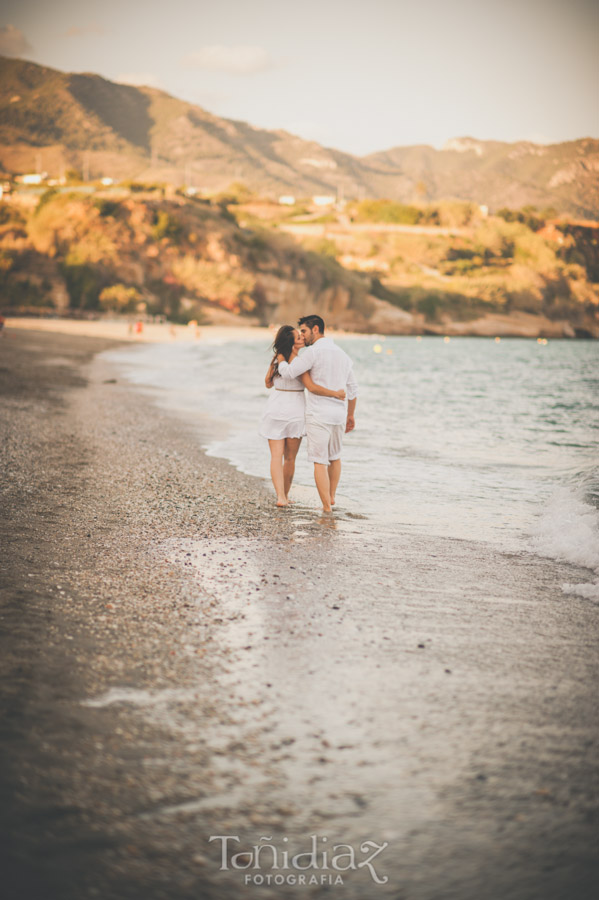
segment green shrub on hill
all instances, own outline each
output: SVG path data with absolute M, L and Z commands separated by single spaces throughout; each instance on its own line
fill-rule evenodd
M 442 227 L 451 228 L 463 228 L 472 225 L 481 220 L 482 216 L 479 206 L 475 203 L 460 201 L 443 201 L 427 208 L 432 211 L 432 215 L 436 216 L 437 222 L 430 221 L 429 224 L 437 224 Z
M 121 186 L 134 194 L 145 193 L 159 193 L 163 195 L 165 190 L 164 185 L 157 183 L 147 183 L 132 181 L 124 181 Z
M 486 220 L 482 225 L 475 230 L 473 237 L 473 243 L 474 255 L 480 257 L 486 262 L 510 259 L 513 255 L 517 238 L 521 233 L 521 226 L 495 221 Z
M 48 300 L 46 292 L 38 282 L 32 279 L 26 278 L 20 278 L 12 281 L 10 285 L 10 289 L 6 294 L 3 289 L 1 292 L 4 305 L 9 309 L 17 311 L 35 309 L 40 311 L 45 310 L 51 305 Z
M 354 209 L 354 216 L 356 221 L 365 222 L 414 225 L 420 222 L 422 217 L 421 210 L 416 207 L 385 199 L 365 200 L 357 204 Z
M 183 235 L 184 231 L 182 224 L 176 217 L 166 210 L 160 209 L 153 214 L 152 238 L 159 241 L 165 238 L 176 243 L 180 241 Z
M 422 312 L 429 321 L 436 321 L 438 318 L 440 310 L 444 305 L 442 299 L 439 295 L 430 293 L 421 298 L 417 303 L 417 309 Z
M 242 229 L 234 234 L 234 242 L 246 250 L 249 263 L 253 266 L 258 267 L 269 259 L 271 248 L 266 232 L 263 233 L 261 229 L 256 229 L 251 231 L 246 229 Z
M 70 308 L 80 310 L 96 310 L 100 307 L 99 300 L 102 284 L 100 273 L 94 266 L 85 263 L 65 262 L 60 266 L 66 285 L 70 300 Z
M 356 222 L 367 222 L 385 224 L 414 225 L 421 225 L 454 228 L 468 226 L 481 217 L 480 209 L 476 204 L 460 201 L 443 201 L 438 203 L 419 206 L 409 205 L 386 199 L 364 200 L 348 209 Z
M 128 287 L 122 284 L 114 284 L 103 289 L 99 295 L 99 304 L 102 309 L 109 310 L 121 313 L 135 310 L 141 299 L 141 293 L 134 287 Z
M 575 264 L 585 268 L 590 282 L 599 283 L 599 227 L 584 227 L 579 224 L 565 223 L 558 226 L 564 237 L 563 241 L 558 252 L 559 257 L 568 264 Z
M 65 179 L 68 185 L 79 185 L 84 183 L 83 175 L 80 169 L 74 168 L 68 168 L 65 173 Z
M 56 187 L 50 187 L 42 194 L 35 209 L 35 215 L 38 215 L 45 206 L 56 197 L 59 192 Z
M 102 218 L 115 217 L 120 211 L 122 207 L 121 202 L 117 200 L 113 200 L 106 198 L 99 198 L 94 201 L 94 205 Z
M 318 238 L 307 239 L 303 244 L 306 248 L 321 256 L 334 259 L 338 256 L 339 252 L 337 245 L 334 241 L 326 237 L 320 237 Z
M 240 181 L 233 181 L 225 191 L 218 192 L 212 198 L 217 205 L 226 205 L 230 204 L 235 205 L 246 203 L 250 201 L 255 196 L 253 191 L 244 183 Z
M 11 270 L 13 266 L 13 258 L 11 254 L 5 251 L 0 251 L 0 279 L 3 279 Z
M 516 222 L 524 225 L 531 230 L 536 232 L 543 228 L 548 220 L 556 217 L 557 211 L 551 207 L 546 208 L 539 212 L 535 206 L 529 205 L 516 210 L 505 207 L 498 210 L 496 215 L 508 222 Z

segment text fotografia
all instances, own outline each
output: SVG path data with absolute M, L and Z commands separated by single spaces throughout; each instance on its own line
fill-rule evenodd
M 243 871 L 245 885 L 332 885 L 343 884 L 342 873 L 366 869 L 375 884 L 386 884 L 389 876 L 381 876 L 375 867 L 379 862 L 377 858 L 389 843 L 378 844 L 370 839 L 361 843 L 357 852 L 351 844 L 337 844 L 329 846 L 327 837 L 319 837 L 313 833 L 310 837 L 310 849 L 293 854 L 288 847 L 278 848 L 272 841 L 272 837 L 261 836 L 258 843 L 245 850 L 239 848 L 240 838 L 236 835 L 211 835 L 208 842 L 221 841 L 221 871 Z M 288 837 L 283 837 L 282 844 L 288 844 Z

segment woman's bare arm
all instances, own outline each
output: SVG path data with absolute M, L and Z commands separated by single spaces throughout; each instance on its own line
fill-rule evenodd
M 317 395 L 331 397 L 343 400 L 346 395 L 345 390 L 331 390 L 315 383 L 307 371 L 300 376 L 302 382 L 309 391 Z
M 273 387 L 274 367 L 274 363 L 271 363 L 267 372 L 265 379 L 265 386 L 269 389 Z

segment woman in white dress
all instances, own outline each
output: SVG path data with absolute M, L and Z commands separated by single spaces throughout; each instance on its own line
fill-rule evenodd
M 289 493 L 295 470 L 295 461 L 300 444 L 305 432 L 305 410 L 304 387 L 315 394 L 343 399 L 345 398 L 345 390 L 334 391 L 315 384 L 308 373 L 304 373 L 300 379 L 283 379 L 278 373 L 277 357 L 280 353 L 289 363 L 293 360 L 304 345 L 304 338 L 298 330 L 289 325 L 284 325 L 278 331 L 273 344 L 274 355 L 265 378 L 266 387 L 274 389 L 268 400 L 260 425 L 260 435 L 268 440 L 271 454 L 270 472 L 277 498 L 276 505 L 281 508 L 289 505 Z

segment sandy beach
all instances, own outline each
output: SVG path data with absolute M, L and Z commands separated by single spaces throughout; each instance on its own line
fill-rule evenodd
M 142 322 L 142 329 L 136 332 L 136 320 L 120 317 L 114 318 L 88 319 L 12 317 L 7 320 L 7 324 L 10 329 L 42 331 L 48 333 L 97 338 L 107 340 L 130 343 L 143 343 L 176 342 L 185 343 L 198 341 L 209 342 L 219 342 L 225 340 L 254 339 L 259 340 L 270 337 L 271 332 L 268 328 L 247 326 L 243 327 L 210 325 L 180 325 L 169 323 Z
M 402 900 L 591 900 L 599 886 L 597 851 L 597 606 L 581 597 L 564 597 L 559 584 L 584 578 L 572 565 L 546 567 L 543 559 L 458 540 L 392 533 L 382 535 L 348 509 L 323 520 L 309 502 L 277 512 L 269 485 L 203 453 L 196 433 L 119 378 L 100 353 L 128 337 L 90 323 L 39 327 L 10 321 L 0 342 L 3 538 L 0 651 L 1 700 L 0 777 L 1 864 L 10 897 L 25 900 L 223 900 L 300 897 Z

